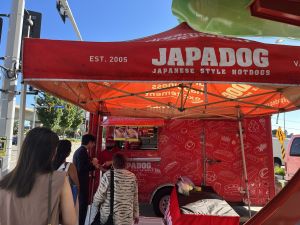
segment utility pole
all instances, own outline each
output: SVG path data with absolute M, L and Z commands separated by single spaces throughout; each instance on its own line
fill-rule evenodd
M 23 21 L 24 12 L 25 4 L 25 0 L 12 0 L 12 6 L 10 15 L 9 20 L 9 26 L 7 39 L 6 52 L 4 66 L 7 70 L 4 73 L 2 84 L 2 89 L 0 101 L 1 108 L 0 117 L 0 136 L 7 137 L 7 155 L 3 160 L 3 168 L 6 169 L 8 168 L 8 163 L 11 156 L 12 137 L 13 131 L 13 127 L 15 112 L 15 98 L 17 83 L 17 74 L 19 67 L 20 52 Z
M 34 109 L 33 114 L 33 118 L 31 126 L 31 129 L 35 128 L 36 118 L 36 104 L 37 100 L 35 95 L 34 98 L 34 103 L 33 107 L 34 105 L 33 111 Z
M 21 90 L 20 105 L 19 116 L 18 133 L 17 146 L 18 151 L 17 156 L 19 156 L 19 155 L 24 138 L 24 126 L 25 118 L 26 102 L 27 84 L 24 80 L 21 86 L 22 87 Z M 33 22 L 31 18 L 31 16 L 27 10 L 26 9 L 27 14 L 29 14 L 26 22 L 27 30 L 27 34 L 25 34 L 28 39 L 30 36 L 31 26 L 33 26 Z M 24 23 L 24 18 L 23 21 Z

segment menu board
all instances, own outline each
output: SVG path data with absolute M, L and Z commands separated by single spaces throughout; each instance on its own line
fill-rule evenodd
M 139 136 L 142 138 L 152 138 L 154 136 L 154 132 L 155 132 L 153 127 L 140 127 L 139 130 Z
M 114 140 L 123 141 L 137 142 L 139 141 L 138 128 L 139 127 L 125 126 L 115 126 L 114 131 Z

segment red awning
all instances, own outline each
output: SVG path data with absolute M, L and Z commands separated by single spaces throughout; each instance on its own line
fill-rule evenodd
M 235 82 L 269 84 L 300 84 L 300 62 L 299 57 L 300 47 L 265 44 L 247 40 L 207 34 L 192 30 L 186 23 L 182 24 L 168 31 L 142 39 L 125 42 L 107 42 L 103 43 L 71 41 L 58 41 L 38 39 L 26 39 L 24 45 L 23 70 L 25 80 L 35 80 L 88 81 L 93 82 L 106 81 L 128 81 L 132 82 L 143 81 L 195 81 L 205 81 L 230 83 Z
M 164 124 L 164 120 L 162 119 L 144 118 L 132 118 L 126 117 L 128 118 L 122 117 L 108 117 L 107 119 L 102 122 L 102 126 L 163 126 Z
M 245 117 L 266 115 L 298 109 L 300 105 L 300 47 L 272 45 L 234 38 L 207 34 L 192 30 L 186 23 L 182 24 L 168 31 L 145 38 L 124 42 L 108 42 L 104 43 L 31 39 L 26 39 L 24 45 L 23 68 L 24 80 L 31 85 L 75 104 L 91 112 L 96 113 L 100 112 L 105 116 L 159 118 L 167 119 L 182 118 L 214 118 L 218 117 L 237 118 L 238 111 Z

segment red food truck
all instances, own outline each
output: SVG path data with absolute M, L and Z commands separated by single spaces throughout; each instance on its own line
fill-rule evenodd
M 180 176 L 188 176 L 195 184 L 212 186 L 215 191 L 227 201 L 232 202 L 247 202 L 245 183 L 243 173 L 243 165 L 238 123 L 236 120 L 216 120 L 182 119 L 169 120 L 137 118 L 124 118 L 108 117 L 102 124 L 105 130 L 105 138 L 114 138 L 118 146 L 128 159 L 127 168 L 136 174 L 138 181 L 140 202 L 151 203 L 157 215 L 161 215 L 166 208 L 171 190 Z M 242 124 L 244 133 L 244 141 L 251 205 L 265 205 L 274 195 L 274 181 L 271 130 L 270 117 L 257 117 L 244 120 Z M 102 150 L 98 156 L 101 157 Z

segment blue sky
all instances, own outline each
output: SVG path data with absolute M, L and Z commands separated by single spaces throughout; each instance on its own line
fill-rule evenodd
M 171 8 L 172 0 L 131 0 L 127 1 L 117 0 L 104 1 L 98 0 L 68 0 L 69 4 L 77 23 L 82 36 L 85 41 L 121 41 L 133 39 L 158 33 L 170 29 L 178 24 L 177 18 L 172 15 Z M 43 13 L 42 23 L 41 38 L 69 40 L 77 40 L 76 34 L 69 20 L 64 25 L 56 9 L 56 0 L 26 0 L 26 9 Z M 296 112 L 286 113 L 286 128 L 289 132 L 300 133 L 300 111 L 294 111 Z M 8 19 L 4 19 L 4 25 L 2 33 L 2 40 L 0 46 L 0 57 L 5 54 Z M 0 0 L 0 13 L 9 13 L 10 11 L 12 0 Z M 279 115 L 278 125 L 276 123 L 276 116 L 272 116 L 272 123 L 274 129 L 279 126 L 283 127 L 283 114 Z M 258 41 L 273 43 L 278 39 L 276 38 L 257 38 Z M 300 45 L 298 41 L 289 40 L 285 39 L 281 44 Z M 32 96 L 27 97 L 27 107 L 32 103 Z

